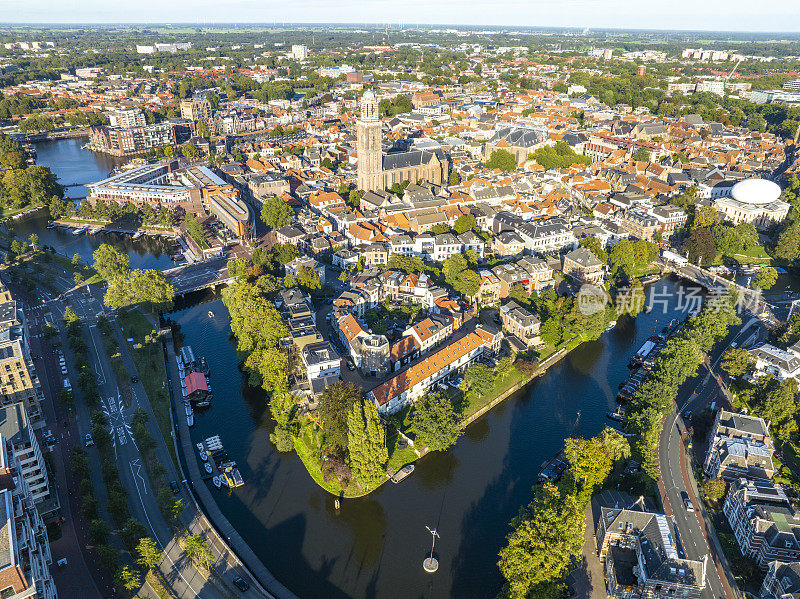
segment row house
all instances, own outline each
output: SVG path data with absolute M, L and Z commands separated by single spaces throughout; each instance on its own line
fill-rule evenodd
M 426 394 L 431 387 L 449 375 L 462 371 L 481 357 L 494 355 L 499 348 L 502 337 L 502 332 L 493 332 L 482 326 L 478 326 L 474 331 L 458 339 L 452 341 L 427 357 L 398 372 L 385 382 L 368 392 L 367 398 L 375 403 L 381 414 L 392 414 L 412 404 Z
M 654 207 L 650 212 L 657 220 L 660 226 L 663 237 L 667 239 L 679 228 L 683 226 L 687 220 L 687 215 L 685 211 L 679 207 L 668 205 Z
M 450 318 L 434 313 L 422 321 L 411 326 L 403 332 L 403 336 L 411 336 L 416 340 L 420 353 L 425 353 L 452 335 L 453 331 L 453 322 Z
M 631 209 L 623 212 L 618 218 L 619 224 L 628 231 L 633 236 L 639 239 L 648 241 L 652 241 L 654 236 L 661 228 L 659 221 L 656 217 L 640 209 Z
M 800 561 L 800 520 L 783 488 L 771 482 L 751 481 L 743 478 L 732 483 L 725 500 L 723 511 L 729 522 L 742 554 L 755 560 L 762 570 L 766 570 L 769 563 L 775 560 L 788 561 Z

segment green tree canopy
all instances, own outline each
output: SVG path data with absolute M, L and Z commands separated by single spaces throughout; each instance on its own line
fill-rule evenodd
M 261 212 L 261 220 L 271 229 L 277 229 L 291 224 L 292 216 L 293 215 L 291 207 L 280 197 L 273 196 L 267 199 L 263 204 Z
M 353 402 L 347 417 L 348 430 L 347 435 L 352 477 L 363 489 L 372 489 L 386 479 L 385 465 L 388 460 L 388 453 L 385 443 L 385 432 L 376 407 L 372 401 L 360 401 Z
M 460 414 L 447 394 L 436 392 L 429 392 L 415 403 L 415 415 L 412 427 L 417 441 L 432 451 L 444 450 L 454 445 L 463 431 Z
M 361 389 L 355 384 L 339 381 L 324 388 L 320 401 L 320 413 L 323 421 L 324 439 L 324 447 L 344 455 L 347 451 L 349 430 L 348 417 L 354 404 L 361 402 L 362 396 Z
M 491 154 L 489 160 L 486 161 L 485 166 L 488 168 L 493 169 L 497 168 L 503 171 L 510 171 L 516 169 L 517 163 L 515 156 L 511 153 L 502 149 L 494 149 Z

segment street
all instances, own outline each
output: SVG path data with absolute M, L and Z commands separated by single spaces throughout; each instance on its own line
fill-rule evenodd
M 708 553 L 707 585 L 702 596 L 707 599 L 735 598 L 735 581 L 699 495 L 686 448 L 689 441 L 681 414 L 688 410 L 699 413 L 713 401 L 719 404 L 717 384 L 709 385 L 710 381 L 716 382 L 707 369 L 701 365 L 700 374 L 682 389 L 676 399 L 677 408 L 665 418 L 659 442 L 658 453 L 663 488 L 665 511 L 675 517 L 683 548 L 688 559 L 700 560 Z M 754 333 L 749 329 L 760 321 L 753 317 L 749 322 L 732 330 L 726 339 L 720 342 L 710 356 L 712 370 L 718 363 L 723 353 L 734 340 L 741 342 Z M 686 511 L 681 495 L 683 491 L 687 492 L 696 511 L 692 512 Z M 698 448 L 700 456 L 703 448 Z

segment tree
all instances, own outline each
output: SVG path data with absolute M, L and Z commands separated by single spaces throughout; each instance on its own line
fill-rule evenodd
M 199 150 L 195 144 L 191 142 L 186 142 L 181 148 L 183 155 L 191 160 L 197 160 L 200 154 Z
M 726 494 L 726 483 L 724 479 L 720 478 L 712 478 L 703 483 L 700 488 L 701 495 L 706 502 L 716 503 L 722 500 Z
M 494 372 L 481 362 L 477 362 L 466 369 L 464 378 L 468 388 L 479 396 L 484 396 L 491 392 L 494 388 Z
M 496 374 L 498 379 L 502 381 L 504 380 L 513 374 L 515 370 L 514 366 L 510 359 L 506 356 L 498 360 L 496 367 Z
M 291 207 L 279 197 L 273 196 L 265 201 L 262 207 L 261 214 L 261 218 L 265 225 L 271 229 L 278 229 L 291 224 L 292 216 L 293 215 Z
M 720 223 L 721 223 L 721 216 L 713 207 L 707 206 L 702 206 L 695 210 L 691 225 L 692 230 L 705 227 L 709 228 Z
M 191 534 L 186 537 L 185 542 L 185 551 L 192 561 L 207 568 L 213 563 L 214 559 L 207 542 L 200 534 Z
M 800 258 L 800 220 L 791 224 L 779 233 L 775 242 L 774 253 L 775 257 L 791 263 Z
M 471 230 L 478 230 L 478 224 L 475 217 L 471 214 L 467 214 L 459 217 L 455 222 L 453 226 L 453 230 L 459 235 Z
M 208 139 L 211 135 L 207 125 L 205 119 L 200 119 L 197 123 L 196 129 L 197 135 Z
M 639 147 L 633 154 L 632 157 L 634 161 L 641 162 L 650 162 L 650 151 L 643 147 Z
M 299 286 L 307 291 L 312 291 L 321 289 L 321 280 L 319 275 L 315 269 L 311 267 L 303 265 L 298 268 L 297 275 L 297 282 Z
M 88 533 L 90 541 L 95 545 L 100 545 L 106 543 L 109 532 L 109 528 L 105 521 L 99 519 L 95 519 L 90 522 Z
M 579 439 L 571 438 L 566 440 L 565 455 L 572 466 L 569 476 L 574 486 L 581 485 L 583 496 L 587 498 L 592 494 L 595 488 L 603 482 L 611 471 L 613 463 L 617 460 L 629 457 L 631 451 L 628 441 L 617 431 L 610 429 L 604 429 L 600 434 L 590 439 Z
M 716 246 L 712 235 L 708 228 L 704 228 L 695 229 L 683 243 L 683 249 L 688 252 L 690 262 L 706 267 L 711 266 L 716 256 Z
M 461 175 L 456 171 L 454 170 L 449 173 L 448 179 L 448 186 L 458 186 L 461 182 Z
M 121 252 L 109 244 L 104 243 L 99 246 L 97 250 L 93 253 L 94 263 L 94 269 L 109 283 L 119 278 L 128 276 L 131 270 L 128 255 Z
M 133 591 L 141 587 L 141 576 L 137 571 L 125 564 L 122 569 L 119 570 L 115 576 L 116 585 L 129 591 Z
M 34 250 L 38 250 L 39 246 L 39 238 L 37 234 L 35 233 L 31 233 L 29 237 L 29 243 Z
M 385 443 L 385 432 L 376 407 L 373 401 L 355 401 L 348 414 L 348 445 L 352 478 L 364 489 L 370 489 L 379 485 L 386 478 L 385 465 L 388 460 L 388 453 Z
M 557 487 L 551 484 L 545 484 L 537 490 L 534 500 L 526 507 L 521 509 L 519 515 L 511 522 L 514 529 L 507 537 L 507 544 L 500 552 L 498 565 L 506 583 L 507 596 L 512 599 L 526 599 L 530 597 L 539 597 L 543 594 L 537 591 L 541 585 L 547 585 L 559 580 L 567 570 L 573 558 L 580 555 L 583 544 L 584 509 L 572 495 L 562 495 Z
M 768 290 L 777 282 L 778 274 L 776 269 L 769 267 L 759 268 L 752 283 L 752 286 L 757 289 Z
M 80 254 L 79 253 L 75 253 L 72 258 L 70 263 L 74 266 L 78 266 L 81 264 L 82 258 Z
M 485 166 L 490 169 L 499 169 L 502 171 L 510 171 L 517 168 L 517 162 L 515 156 L 511 153 L 502 149 L 494 149 L 491 154 L 489 160 L 486 161 Z
M 154 540 L 150 537 L 144 537 L 139 540 L 136 548 L 137 558 L 136 562 L 147 571 L 151 570 L 159 564 L 163 558 L 163 552 L 159 549 Z
M 587 247 L 601 262 L 606 263 L 608 259 L 608 255 L 603 246 L 602 242 L 597 237 L 585 237 L 580 240 L 580 245 L 583 247 Z
M 237 277 L 245 274 L 249 267 L 249 261 L 244 258 L 235 258 L 228 261 L 227 265 L 227 269 L 229 276 L 233 277 Z
M 320 412 L 323 424 L 324 436 L 324 445 L 335 452 L 345 453 L 348 447 L 348 437 L 349 433 L 348 416 L 354 404 L 361 401 L 361 390 L 356 384 L 339 381 L 324 388 L 320 401 Z
M 439 392 L 429 392 L 415 403 L 415 416 L 412 426 L 417 442 L 421 443 L 431 451 L 444 450 L 454 445 L 463 431 L 460 415 L 449 396 Z

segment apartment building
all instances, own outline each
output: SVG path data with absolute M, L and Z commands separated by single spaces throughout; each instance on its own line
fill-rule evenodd
M 23 324 L 11 325 L 5 324 L 0 330 L 0 395 L 4 406 L 20 403 L 24 406 L 33 422 L 40 422 L 43 418 L 41 403 L 42 398 L 41 387 L 29 352 Z M 0 313 L 11 310 L 16 313 L 15 301 L 0 305 Z
M 761 599 L 797 599 L 800 595 L 800 562 L 787 562 L 775 560 L 769 563 L 767 572 L 764 579 L 759 595 Z
M 744 477 L 749 479 L 770 480 L 775 472 L 772 457 L 774 447 L 766 422 L 760 418 L 719 409 L 709 435 L 709 441 L 704 468 L 705 473 L 710 477 L 721 477 L 730 481 Z
M 634 237 L 648 241 L 652 241 L 654 234 L 662 229 L 659 220 L 654 216 L 640 209 L 631 209 L 625 211 L 620 215 L 618 220 L 620 225 Z
M 331 344 L 326 340 L 305 345 L 301 352 L 301 359 L 305 368 L 309 386 L 313 397 L 321 394 L 325 387 L 339 380 L 341 369 L 341 358 Z
M 483 356 L 494 355 L 499 348 L 503 333 L 491 331 L 480 325 L 471 333 L 451 342 L 427 357 L 400 371 L 387 381 L 368 392 L 367 397 L 376 403 L 379 411 L 384 414 L 394 413 L 422 397 L 435 383 L 456 372 L 463 370 Z
M 334 314 L 339 337 L 344 347 L 348 349 L 351 358 L 355 366 L 368 376 L 380 376 L 389 372 L 390 368 L 390 348 L 388 340 L 384 335 L 377 335 L 368 330 L 354 315 L 345 310 L 337 309 Z
M 598 553 L 604 567 L 606 590 L 609 597 L 624 599 L 638 598 L 657 599 L 673 599 L 677 597 L 696 599 L 700 597 L 706 585 L 707 557 L 700 561 L 687 559 L 678 541 L 677 527 L 673 516 L 629 509 L 602 507 L 596 535 Z
M 57 494 L 51 492 L 50 483 L 45 461 L 36 436 L 30 425 L 25 408 L 22 403 L 15 403 L 11 405 L 0 407 L 0 435 L 6 442 L 6 449 L 19 464 L 19 472 L 25 480 L 34 503 L 43 516 L 57 511 L 59 507 Z
M 52 561 L 46 526 L 35 506 L 25 478 L 22 474 L 19 462 L 7 449 L 7 440 L 0 435 L 0 595 L 5 599 L 57 599 L 57 591 L 49 569 Z
M 187 98 L 180 101 L 180 109 L 181 117 L 196 122 L 204 120 L 209 128 L 212 126 L 212 112 L 210 104 L 207 99 L 203 98 L 199 99 L 191 98 Z
M 800 561 L 800 520 L 783 488 L 771 482 L 751 481 L 743 478 L 732 482 L 724 503 L 723 511 L 729 522 L 742 554 L 755 560 L 762 570 L 766 570 L 769 563 L 775 560 L 788 561 Z

